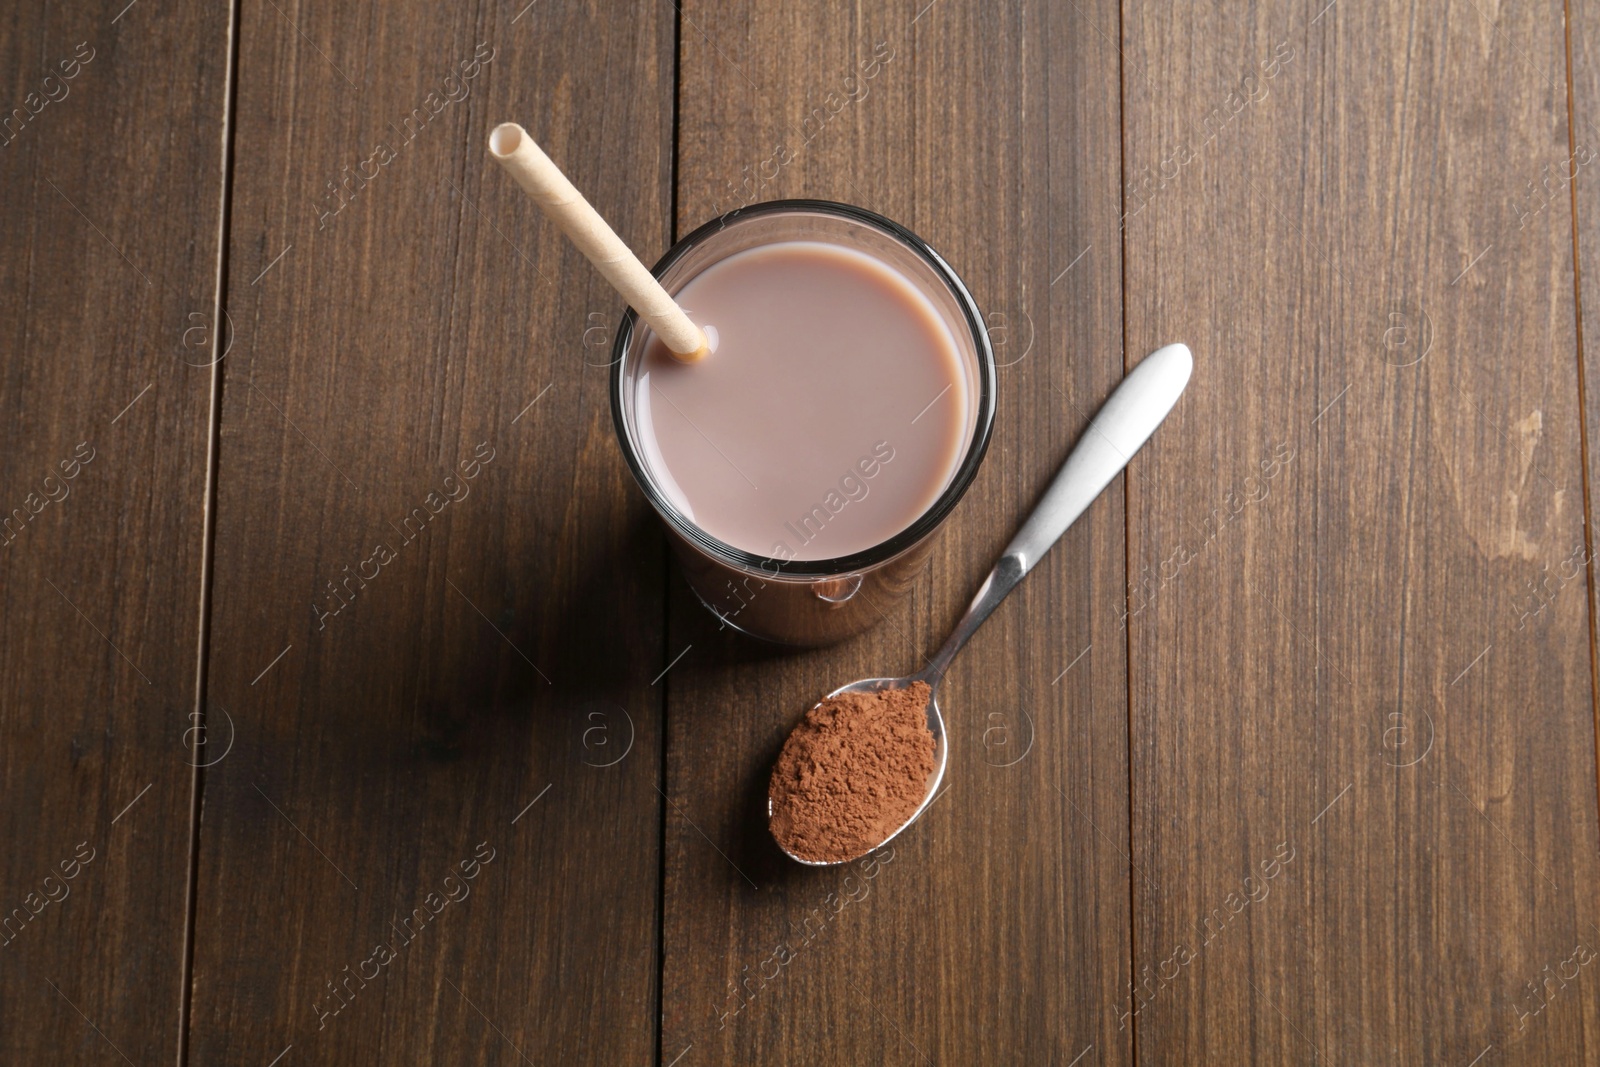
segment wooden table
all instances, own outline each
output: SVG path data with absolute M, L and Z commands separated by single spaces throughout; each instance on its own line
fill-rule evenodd
M 1592 310 L 1600 305 L 1600 8 L 1593 2 L 1112 3 L 747 3 L 217 4 L 13 4 L 4 17 L 0 334 L 0 1059 L 9 1064 L 940 1063 L 1575 1064 L 1600 1060 L 1593 474 L 1600 466 Z M 687 590 L 613 440 L 606 366 L 620 302 L 486 156 L 485 133 L 501 119 L 523 121 L 647 261 L 705 218 L 755 200 L 804 195 L 858 203 L 906 223 L 950 259 L 984 307 L 1003 367 L 994 447 L 913 593 L 868 636 L 821 652 L 764 648 L 719 628 Z M 1174 339 L 1194 348 L 1195 378 L 1169 423 L 973 642 L 941 694 L 951 725 L 950 792 L 889 853 L 846 870 L 805 871 L 780 859 L 758 814 L 770 759 L 802 708 L 841 680 L 909 669 L 941 639 L 1017 522 L 1127 366 Z

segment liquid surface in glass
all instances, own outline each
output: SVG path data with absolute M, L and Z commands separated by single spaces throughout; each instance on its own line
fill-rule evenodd
M 928 298 L 902 272 L 864 252 L 822 241 L 784 241 L 745 250 L 717 262 L 687 282 L 675 296 L 693 319 L 715 335 L 712 355 L 696 364 L 678 363 L 652 335 L 632 381 L 639 454 L 674 506 L 712 537 L 749 553 L 798 560 L 831 559 L 867 550 L 905 529 L 937 500 L 959 463 L 972 411 L 966 376 L 954 338 Z

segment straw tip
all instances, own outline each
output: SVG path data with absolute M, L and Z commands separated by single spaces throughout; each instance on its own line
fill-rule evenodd
M 490 134 L 489 149 L 492 155 L 502 159 L 511 156 L 528 135 L 518 123 L 506 122 L 496 126 Z
M 700 362 L 710 355 L 711 351 L 709 343 L 704 339 L 697 349 L 688 353 L 681 353 L 669 350 L 676 361 L 687 364 L 692 364 Z

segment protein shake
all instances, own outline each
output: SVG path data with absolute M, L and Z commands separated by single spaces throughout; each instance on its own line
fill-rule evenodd
M 680 363 L 655 339 L 649 344 L 633 386 L 643 458 L 673 503 L 708 534 L 736 548 L 759 555 L 803 561 L 848 557 L 889 539 L 927 510 L 948 484 L 958 463 L 971 416 L 968 383 L 953 334 L 927 297 L 898 270 L 860 250 L 818 241 L 786 241 L 747 249 L 714 264 L 677 291 L 678 302 L 715 337 L 712 356 L 696 364 Z
M 625 314 L 613 346 L 612 407 L 623 455 L 665 525 L 689 586 L 724 626 L 785 643 L 815 645 L 839 640 L 878 622 L 921 574 L 935 535 L 973 479 L 987 446 L 996 409 L 993 354 L 978 306 L 946 262 L 915 235 L 883 217 L 846 205 L 807 200 L 764 203 L 707 223 L 676 244 L 652 271 L 695 337 L 704 336 L 710 354 L 689 363 L 677 360 L 633 312 Z

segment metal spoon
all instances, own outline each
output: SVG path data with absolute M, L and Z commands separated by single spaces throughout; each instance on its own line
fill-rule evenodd
M 1129 373 L 1099 410 L 1034 510 L 995 565 L 945 644 L 922 672 L 903 678 L 876 678 L 857 681 L 837 689 L 825 699 L 853 692 L 873 692 L 906 687 L 917 681 L 928 683 L 932 691 L 927 708 L 927 726 L 935 741 L 935 768 L 924 799 L 906 821 L 874 848 L 898 836 L 925 812 L 937 794 L 947 763 L 946 731 L 937 701 L 937 687 L 952 660 L 989 615 L 1097 497 L 1164 420 L 1187 385 L 1192 369 L 1191 351 L 1183 344 L 1170 344 L 1152 353 Z M 813 867 L 848 862 L 860 856 L 831 862 L 804 859 L 784 850 L 793 860 Z M 768 816 L 773 814 L 769 795 Z

